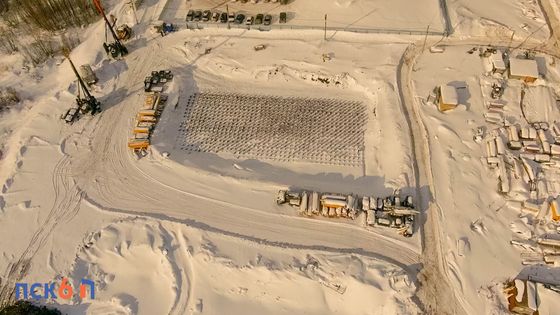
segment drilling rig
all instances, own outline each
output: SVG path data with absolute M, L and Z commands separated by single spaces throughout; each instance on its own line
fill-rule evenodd
M 66 54 L 66 58 L 67 58 L 75 75 L 76 75 L 78 82 L 78 94 L 76 98 L 76 106 L 69 109 L 61 118 L 66 122 L 70 124 L 74 122 L 78 118 L 80 114 L 85 114 L 89 113 L 94 116 L 96 113 L 101 112 L 101 105 L 99 101 L 90 93 L 85 83 L 79 74 L 75 66 L 70 58 L 68 54 Z
M 128 54 L 128 50 L 121 42 L 114 29 L 114 25 L 110 23 L 99 0 L 93 0 L 94 3 L 98 11 L 102 16 L 106 24 L 106 28 L 108 28 L 113 38 L 114 42 L 110 43 L 107 42 L 103 43 L 103 47 L 107 54 L 114 58 L 123 57 Z

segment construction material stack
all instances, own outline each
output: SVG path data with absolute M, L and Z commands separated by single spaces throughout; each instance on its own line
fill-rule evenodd
M 162 81 L 158 79 L 156 83 L 154 80 L 153 87 L 157 87 L 157 92 L 152 91 L 151 88 L 146 91 L 144 103 L 137 114 L 132 132 L 133 136 L 128 141 L 128 147 L 135 151 L 147 150 L 150 144 L 150 139 L 167 100 L 167 95 L 162 93 L 163 89 L 162 85 L 168 82 L 168 80 Z M 152 82 L 151 78 L 154 76 L 154 73 L 160 74 L 167 74 L 166 78 L 173 78 L 170 71 L 161 70 L 152 72 L 152 76 L 149 76 L 150 80 L 150 85 L 152 88 Z

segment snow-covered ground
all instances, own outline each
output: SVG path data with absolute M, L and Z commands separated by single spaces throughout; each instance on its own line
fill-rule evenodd
M 278 24 L 280 12 L 287 12 L 287 26 L 303 26 L 318 29 L 324 28 L 325 14 L 327 14 L 327 27 L 368 29 L 410 30 L 425 32 L 429 25 L 431 31 L 440 32 L 444 31 L 444 22 L 438 0 L 422 0 L 415 3 L 415 10 L 408 10 L 409 2 L 405 0 L 384 1 L 380 0 L 335 0 L 323 1 L 319 6 L 315 0 L 292 0 L 286 6 L 279 3 L 259 1 L 257 3 L 236 1 L 235 2 L 214 0 L 193 0 L 189 1 L 175 0 L 168 0 L 166 6 L 162 7 L 160 19 L 175 21 L 183 24 L 189 10 L 214 10 L 212 11 L 242 13 L 249 17 L 259 14 L 271 14 L 273 18 L 273 24 Z
M 549 28 L 539 4 L 540 1 L 528 0 L 519 0 L 515 1 L 507 0 L 491 1 L 493 2 L 474 0 L 448 0 L 449 13 L 454 30 L 458 36 L 488 38 L 488 36 L 495 37 L 509 38 L 513 36 L 523 39 L 530 37 L 544 42 L 550 35 Z
M 430 37 L 421 54 L 424 37 L 363 34 L 329 31 L 327 42 L 319 30 L 183 30 L 164 37 L 149 32 L 148 25 L 159 18 L 183 20 L 188 8 L 222 10 L 225 3 L 209 1 L 150 1 L 139 6 L 134 38 L 126 44 L 131 53 L 121 61 L 106 60 L 100 44 L 105 33 L 100 22 L 83 31 L 85 41 L 70 54 L 75 64 L 91 64 L 100 80 L 92 90 L 102 103 L 103 112 L 95 117 L 84 117 L 70 127 L 59 117 L 73 102 L 77 87 L 67 61 L 57 56 L 40 67 L 26 70 L 19 55 L 0 57 L 0 87 L 15 87 L 23 102 L 1 114 L 0 225 L 0 293 L 4 299 L 18 282 L 50 282 L 66 277 L 77 283 L 82 277 L 96 281 L 95 300 L 45 300 L 69 314 L 408 314 L 433 313 L 500 314 L 506 311 L 502 282 L 518 275 L 559 279 L 557 270 L 520 265 L 526 254 L 510 244 L 512 239 L 534 246 L 535 236 L 555 232 L 552 225 L 533 226 L 534 218 L 521 212 L 521 202 L 531 198 L 524 176 L 513 176 L 510 195 L 499 194 L 497 170 L 487 168 L 485 147 L 473 140 L 473 129 L 484 126 L 488 135 L 504 132 L 484 120 L 491 84 L 501 78 L 488 75 L 488 61 L 466 52 L 478 44 L 488 44 L 494 37 L 506 46 L 514 30 L 513 47 L 535 32 L 525 43 L 535 46 L 550 35 L 539 7 L 534 1 L 488 3 L 480 1 L 451 1 L 447 2 L 456 34 L 443 42 L 444 53 L 429 53 L 429 46 L 441 38 Z M 364 107 L 362 156 L 349 156 L 360 163 L 315 163 L 310 159 L 283 160 L 275 155 L 237 155 L 225 150 L 196 152 L 179 149 L 183 133 L 179 132 L 190 94 L 202 92 L 236 93 L 245 95 L 350 100 Z M 275 205 L 276 190 L 289 188 L 385 197 L 398 188 L 414 196 L 421 214 L 414 237 L 405 239 L 389 228 L 366 227 L 363 214 L 355 220 L 299 217 L 293 207 Z M 320 9 L 312 1 L 296 0 L 283 8 L 277 4 L 228 3 L 230 10 L 294 12 L 293 25 L 321 26 L 324 13 L 339 26 L 445 30 L 440 2 L 328 1 Z M 165 87 L 169 99 L 153 137 L 147 156 L 141 158 L 126 148 L 136 114 L 144 101 L 143 80 L 152 70 L 171 69 L 176 77 Z M 532 119 L 553 121 L 560 118 L 553 96 L 546 109 L 529 105 L 524 114 L 519 106 L 523 83 L 509 79 L 503 99 L 507 101 L 505 116 L 510 123 L 523 123 L 523 114 Z M 426 100 L 438 84 L 459 87 L 459 108 L 444 114 Z M 560 71 L 557 60 L 540 52 L 537 56 L 541 77 L 536 84 L 553 92 L 560 91 Z M 558 173 L 547 168 L 539 201 L 559 194 Z M 119 4 L 111 8 L 121 21 L 133 21 L 131 13 Z M 277 115 L 282 125 L 308 118 Z M 312 146 L 303 134 L 296 138 L 302 149 Z M 536 104 L 542 99 L 528 92 L 527 104 Z M 554 303 L 543 305 L 542 313 L 556 308 Z M 258 52 L 252 47 L 262 44 L 267 48 Z M 429 289 L 418 296 L 420 285 Z M 463 37 L 474 46 L 457 41 Z M 417 53 L 415 60 L 402 57 Z M 545 291 L 543 298 L 557 294 Z

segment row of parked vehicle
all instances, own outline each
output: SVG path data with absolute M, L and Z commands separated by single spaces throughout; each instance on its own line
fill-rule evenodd
M 230 13 L 206 10 L 205 11 L 197 10 L 189 10 L 186 19 L 187 22 L 197 22 L 201 21 L 204 22 L 208 22 L 212 21 L 214 22 L 242 24 L 244 23 L 247 25 L 270 25 L 272 22 L 272 15 L 268 14 L 258 14 L 254 16 L 246 16 L 241 13 Z M 286 23 L 287 17 L 286 12 L 281 12 L 279 16 L 279 23 Z

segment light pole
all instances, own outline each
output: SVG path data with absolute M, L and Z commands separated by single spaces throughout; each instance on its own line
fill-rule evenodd
M 229 30 L 230 28 L 229 13 L 229 7 L 230 6 L 226 5 L 227 19 L 227 26 Z
M 327 38 L 327 34 L 326 36 L 327 28 L 327 14 L 325 14 L 324 19 L 325 20 L 324 27 L 324 39 L 326 42 Z

